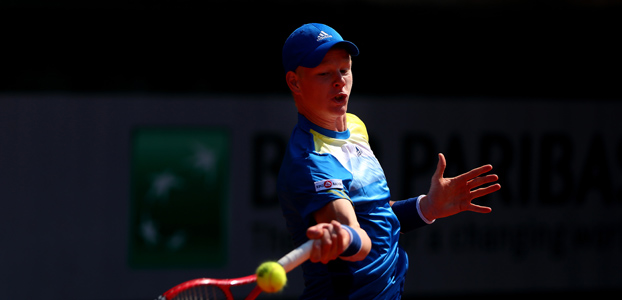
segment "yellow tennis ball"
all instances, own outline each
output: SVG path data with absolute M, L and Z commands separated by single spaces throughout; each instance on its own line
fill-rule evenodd
M 270 293 L 274 293 L 279 291 L 285 286 L 287 279 L 286 273 L 283 267 L 279 263 L 275 262 L 265 262 L 260 265 L 256 270 L 257 280 L 257 285 L 265 292 Z

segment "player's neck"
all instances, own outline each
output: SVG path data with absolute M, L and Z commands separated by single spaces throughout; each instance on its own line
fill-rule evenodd
M 318 115 L 306 112 L 298 111 L 303 115 L 311 122 L 325 129 L 338 132 L 342 132 L 347 130 L 347 119 L 346 114 L 341 115 L 334 117 L 322 117 Z
M 345 114 L 341 116 L 335 121 L 335 129 L 334 131 L 342 132 L 347 130 L 347 119 Z

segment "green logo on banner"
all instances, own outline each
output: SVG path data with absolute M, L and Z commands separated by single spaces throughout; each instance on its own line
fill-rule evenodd
M 226 263 L 227 245 L 226 233 L 229 178 L 229 137 L 227 131 L 218 129 L 184 128 L 143 128 L 134 131 L 132 138 L 131 173 L 130 266 L 138 268 L 163 268 L 216 267 L 222 266 Z

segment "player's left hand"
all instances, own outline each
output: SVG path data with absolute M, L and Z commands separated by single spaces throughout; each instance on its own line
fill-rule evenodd
M 499 183 L 481 188 L 481 186 L 498 180 L 498 176 L 492 174 L 482 175 L 492 170 L 492 165 L 485 165 L 477 168 L 453 178 L 444 178 L 443 176 L 446 166 L 446 161 L 443 154 L 438 154 L 439 159 L 436 170 L 431 180 L 431 186 L 429 192 L 421 201 L 420 205 L 422 212 L 427 219 L 432 220 L 449 216 L 465 211 L 470 211 L 478 213 L 488 213 L 492 211 L 490 207 L 473 204 L 472 200 L 489 194 L 499 190 L 501 187 Z

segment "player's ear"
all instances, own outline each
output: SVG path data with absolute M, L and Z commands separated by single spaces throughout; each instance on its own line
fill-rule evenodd
M 299 81 L 299 77 L 298 76 L 295 72 L 291 71 L 289 71 L 286 75 L 286 81 L 288 85 L 288 86 L 292 92 L 292 93 L 296 94 L 300 93 Z

